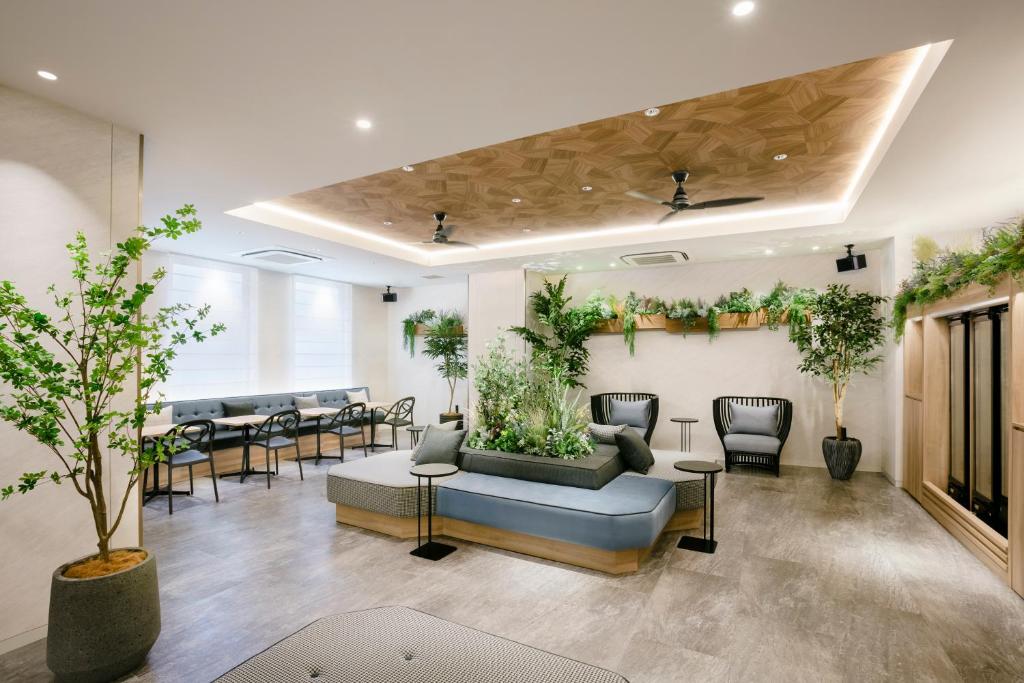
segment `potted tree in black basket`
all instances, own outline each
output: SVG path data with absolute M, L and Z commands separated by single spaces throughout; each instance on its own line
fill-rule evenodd
M 163 218 L 160 227 L 142 227 L 97 261 L 93 261 L 82 232 L 68 245 L 74 285 L 67 293 L 50 286 L 50 312 L 32 307 L 11 281 L 0 282 L 0 418 L 33 436 L 52 455 L 52 467 L 37 465 L 0 490 L 0 498 L 6 500 L 16 492 L 24 494 L 43 485 L 66 485 L 87 501 L 99 551 L 59 567 L 52 574 L 47 645 L 47 664 L 60 680 L 103 681 L 116 679 L 140 665 L 160 633 L 160 607 L 155 556 L 141 547 L 111 548 L 112 540 L 125 515 L 138 514 L 130 495 L 143 471 L 166 456 L 163 445 L 143 451 L 138 442 L 146 416 L 161 409 L 148 401 L 157 384 L 166 380 L 177 348 L 188 342 L 199 342 L 223 330 L 223 326 L 204 323 L 210 308 L 178 304 L 148 314 L 142 308 L 166 273 L 159 268 L 149 280 L 132 284 L 141 257 L 157 238 L 174 239 L 201 229 L 192 205 Z M 128 459 L 126 482 L 117 486 L 106 471 L 117 455 Z
M 433 317 L 432 324 L 425 337 L 423 355 L 438 362 L 435 366 L 442 378 L 449 383 L 449 409 L 440 415 L 440 422 L 463 421 L 463 416 L 454 405 L 454 399 L 457 380 L 466 378 L 468 369 L 467 354 L 467 339 L 462 318 L 457 312 L 443 311 Z
M 813 324 L 805 327 L 794 339 L 803 357 L 799 371 L 826 379 L 832 386 L 836 434 L 823 439 L 822 448 L 825 461 L 832 479 L 848 480 L 859 462 L 862 450 L 861 442 L 857 438 L 848 437 L 843 422 L 843 407 L 851 377 L 857 373 L 867 374 L 878 365 L 882 357 L 875 352 L 884 342 L 885 322 L 878 312 L 878 306 L 888 298 L 865 292 L 851 292 L 849 286 L 832 283 L 824 292 L 817 295 L 812 306 L 814 315 Z

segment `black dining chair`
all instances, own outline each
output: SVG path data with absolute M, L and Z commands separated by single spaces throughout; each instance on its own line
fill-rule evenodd
M 409 426 L 413 424 L 413 413 L 415 402 L 415 398 L 410 396 L 400 399 L 390 406 L 384 415 L 381 424 L 386 424 L 391 427 L 392 439 L 390 444 L 381 444 L 384 445 L 390 445 L 391 448 L 397 448 L 397 431 L 399 427 Z M 376 444 L 371 444 L 371 446 L 375 448 Z
M 361 444 L 366 458 L 367 454 L 367 445 L 365 432 L 363 428 L 363 421 L 366 410 L 365 402 L 350 403 L 333 416 L 330 421 L 321 428 L 322 433 L 329 433 L 337 435 L 339 439 L 339 459 L 344 463 L 344 438 L 350 436 L 361 435 L 362 440 Z M 322 455 L 318 453 L 314 464 L 318 465 Z
M 256 446 L 265 449 L 265 458 L 267 482 L 267 488 L 270 489 L 270 474 L 269 459 L 270 451 L 274 452 L 275 463 L 274 474 L 278 474 L 279 468 L 279 449 L 294 447 L 300 472 L 300 479 L 304 480 L 301 456 L 298 441 L 298 427 L 302 417 L 297 409 L 292 408 L 283 410 L 268 417 L 255 431 L 251 436 L 247 444 L 250 448 Z
M 216 503 L 220 501 L 217 486 L 217 478 L 213 456 L 213 435 L 216 428 L 212 421 L 199 419 L 175 425 L 162 436 L 153 439 L 153 447 L 159 456 L 163 456 L 163 461 L 168 470 L 167 483 L 168 513 L 173 515 L 173 472 L 175 468 L 188 467 L 189 481 L 189 495 L 194 495 L 194 485 L 193 468 L 196 464 L 209 463 Z M 148 467 L 143 473 L 143 492 L 148 482 Z M 159 467 L 159 461 L 153 465 Z

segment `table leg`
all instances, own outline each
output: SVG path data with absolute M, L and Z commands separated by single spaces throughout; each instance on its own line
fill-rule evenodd
M 440 560 L 455 551 L 456 547 L 446 544 L 432 541 L 432 516 L 433 512 L 432 489 L 432 484 L 431 477 L 427 476 L 428 497 L 428 540 L 425 544 L 419 545 L 409 553 L 415 556 L 434 561 Z M 419 481 L 418 476 L 417 493 L 418 512 L 420 500 Z M 421 542 L 419 521 L 421 517 L 418 513 L 418 542 Z
M 714 499 L 713 497 L 714 473 L 711 473 L 710 482 L 708 473 L 704 473 L 704 517 L 702 527 L 702 538 L 687 536 L 680 537 L 677 548 L 707 553 L 714 553 L 718 543 L 714 540 L 713 531 Z M 712 487 L 709 492 L 709 482 Z M 710 527 L 710 539 L 709 536 L 709 525 Z
M 417 475 L 417 549 L 422 545 L 421 532 L 421 488 L 422 478 Z
M 709 542 L 712 552 L 717 544 L 714 538 L 714 513 L 715 509 L 714 500 L 715 478 L 715 473 L 710 473 L 710 482 L 711 486 L 710 491 L 710 520 L 709 524 L 710 532 L 710 537 Z

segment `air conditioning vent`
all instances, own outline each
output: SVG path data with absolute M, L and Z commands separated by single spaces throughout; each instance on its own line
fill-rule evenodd
M 282 266 L 292 266 L 309 263 L 323 261 L 321 257 L 311 255 L 291 250 L 276 248 L 271 248 L 242 253 L 241 256 L 246 259 Z
M 426 275 L 420 276 L 424 279 L 433 280 L 439 279 L 443 279 L 443 276 L 434 274 L 428 274 L 430 275 Z
M 632 254 L 622 256 L 621 260 L 628 265 L 640 267 L 649 267 L 682 264 L 689 260 L 689 256 L 685 252 L 677 251 L 664 251 L 662 252 L 655 252 Z

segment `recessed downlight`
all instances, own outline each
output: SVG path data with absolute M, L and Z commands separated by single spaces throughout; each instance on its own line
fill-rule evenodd
M 373 123 L 369 119 L 365 119 L 361 118 L 356 120 L 355 123 L 356 127 L 360 129 L 367 130 L 373 128 Z
M 608 266 L 614 268 L 617 267 L 617 263 L 613 262 L 610 262 Z
M 660 114 L 660 108 L 656 107 L 650 107 L 643 112 L 646 117 L 654 117 Z
M 776 161 L 782 161 L 787 159 L 788 158 L 788 154 L 784 153 L 780 153 L 775 155 L 774 154 L 773 159 Z
M 404 172 L 412 172 L 416 169 L 413 166 L 409 165 L 405 165 L 401 167 Z
M 512 203 L 521 203 L 522 199 L 517 197 L 513 198 L 511 200 Z
M 389 226 L 393 225 L 393 222 L 389 220 L 382 221 L 384 226 Z
M 530 228 L 522 228 L 522 232 L 524 233 L 528 233 L 532 232 L 532 229 Z
M 732 15 L 739 17 L 746 16 L 752 13 L 755 8 L 755 3 L 750 0 L 744 0 L 735 4 L 732 9 Z
M 58 76 L 49 71 L 43 70 L 38 70 L 37 75 L 41 78 L 46 79 L 44 80 L 54 81 L 58 80 Z
M 811 247 L 812 251 L 818 251 L 820 250 L 820 246 L 818 245 L 814 245 Z
M 581 187 L 581 191 L 585 192 L 589 192 L 593 190 L 593 186 L 585 185 Z
M 578 271 L 583 269 L 583 266 L 581 265 L 577 265 L 576 268 Z
M 775 253 L 773 249 L 772 249 L 769 248 L 764 250 L 764 254 L 767 255 L 772 255 Z

